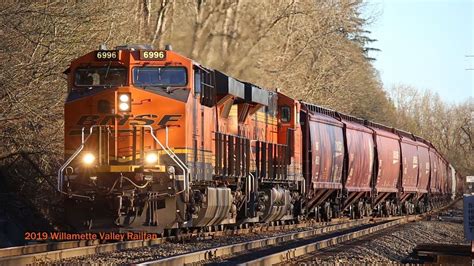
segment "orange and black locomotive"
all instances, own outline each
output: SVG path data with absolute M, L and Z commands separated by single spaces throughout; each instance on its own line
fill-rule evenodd
M 430 143 L 412 134 L 353 117 L 291 98 L 277 91 L 272 91 L 231 77 L 217 70 L 208 68 L 169 49 L 157 50 L 145 45 L 124 45 L 113 50 L 101 49 L 88 53 L 74 60 L 65 72 L 68 78 L 68 95 L 65 106 L 65 162 L 58 172 L 58 190 L 65 196 L 68 221 L 77 229 L 112 228 L 161 231 L 165 229 L 296 220 L 310 215 L 326 220 L 346 214 L 355 218 L 370 215 L 385 215 L 423 211 L 455 194 L 455 171 Z

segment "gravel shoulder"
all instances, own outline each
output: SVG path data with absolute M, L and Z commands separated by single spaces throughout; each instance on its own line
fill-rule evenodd
M 211 239 L 201 240 L 195 240 L 179 243 L 166 242 L 158 245 L 122 250 L 123 251 L 108 252 L 87 256 L 83 256 L 60 260 L 53 262 L 59 264 L 127 264 L 138 263 L 172 256 L 217 247 L 244 242 L 276 236 L 294 232 L 299 232 L 321 227 L 321 224 L 309 227 L 303 227 L 278 231 L 261 232 L 230 236 L 219 236 Z
M 430 243 L 447 243 L 460 244 L 465 243 L 462 224 L 442 219 L 462 216 L 462 200 L 450 210 L 440 215 L 439 221 L 437 216 L 432 220 L 407 224 L 383 231 L 364 238 L 347 243 L 347 244 L 313 253 L 293 263 L 297 265 L 342 264 L 346 265 L 375 263 L 380 264 L 414 262 L 410 255 L 411 251 L 417 244 Z M 110 252 L 89 256 L 77 257 L 54 262 L 61 264 L 124 264 L 137 263 L 205 249 L 279 235 L 291 232 L 307 230 L 311 228 L 299 228 L 276 232 L 254 233 L 237 236 L 225 236 L 212 239 L 182 243 L 164 243 L 155 246 L 131 249 L 115 252 Z
M 417 263 L 416 259 L 410 255 L 412 251 L 418 244 L 436 243 L 453 244 L 465 244 L 469 243 L 464 239 L 463 224 L 454 221 L 453 217 L 462 219 L 462 201 L 458 201 L 452 208 L 434 217 L 429 221 L 422 221 L 406 224 L 377 233 L 336 247 L 323 250 L 310 254 L 292 264 L 297 265 L 316 265 L 327 264 L 331 265 L 338 264 L 348 265 L 361 264 L 382 264 L 405 263 Z

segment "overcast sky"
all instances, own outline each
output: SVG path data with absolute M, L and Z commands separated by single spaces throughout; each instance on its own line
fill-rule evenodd
M 474 70 L 469 71 L 468 68 L 474 68 L 474 57 L 466 57 L 466 55 L 474 55 L 474 0 L 368 0 L 365 12 L 369 15 L 375 15 L 375 21 L 369 28 L 372 32 L 369 37 L 379 40 L 371 45 L 383 51 L 370 54 L 377 59 L 374 66 L 379 70 L 385 88 L 389 89 L 396 84 L 412 85 L 419 89 L 427 89 L 437 92 L 446 102 L 458 103 L 470 97 L 474 97 Z

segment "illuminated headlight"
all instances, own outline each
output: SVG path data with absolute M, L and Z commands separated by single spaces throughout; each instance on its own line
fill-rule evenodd
M 82 159 L 84 164 L 89 165 L 91 165 L 95 160 L 95 156 L 91 153 L 86 153 L 83 157 Z
M 145 156 L 145 160 L 146 164 L 154 164 L 158 161 L 158 157 L 156 153 L 150 153 Z
M 123 103 L 123 102 L 119 104 L 119 107 L 120 111 L 129 111 L 130 109 L 130 105 L 127 103 Z
M 131 110 L 131 94 L 129 93 L 121 93 L 119 94 L 118 95 L 118 105 L 119 111 L 126 112 L 132 111 Z
M 119 97 L 120 102 L 128 103 L 130 100 L 130 96 L 127 94 L 121 94 Z

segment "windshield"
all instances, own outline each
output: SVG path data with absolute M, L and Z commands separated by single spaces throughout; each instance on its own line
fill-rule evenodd
M 116 86 L 125 85 L 127 81 L 127 72 L 126 68 L 116 67 L 92 67 L 88 68 L 80 68 L 76 70 L 75 75 L 75 86 Z
M 187 78 L 186 69 L 183 67 L 137 67 L 133 69 L 133 81 L 136 86 L 161 86 L 165 87 L 170 86 L 185 86 L 187 83 Z

